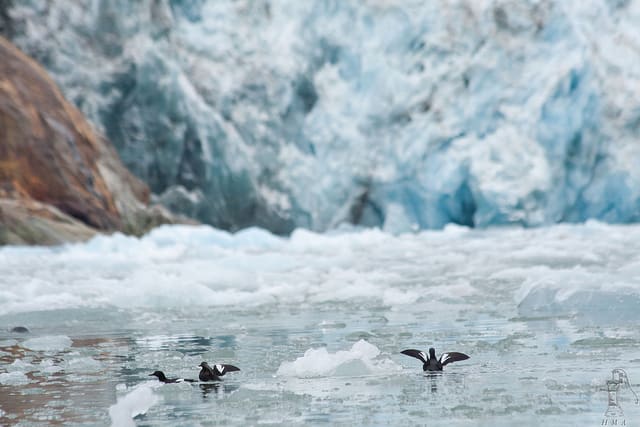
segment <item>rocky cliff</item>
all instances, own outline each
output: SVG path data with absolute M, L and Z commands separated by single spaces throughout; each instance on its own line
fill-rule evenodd
M 135 234 L 142 233 L 152 226 L 171 220 L 161 209 L 148 207 L 149 193 L 147 186 L 137 179 L 124 167 L 115 151 L 106 139 L 95 133 L 83 114 L 65 99 L 56 85 L 41 66 L 4 39 L 0 38 L 0 144 L 0 244 L 14 243 L 51 244 L 87 238 L 99 231 L 122 231 Z

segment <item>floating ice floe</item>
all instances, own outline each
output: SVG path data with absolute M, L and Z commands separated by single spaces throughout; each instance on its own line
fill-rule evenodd
M 92 357 L 72 357 L 65 360 L 64 366 L 64 370 L 68 372 L 94 372 L 100 370 L 102 367 L 102 363 Z
M 30 350 L 48 352 L 60 352 L 72 346 L 72 339 L 63 335 L 57 336 L 45 336 L 28 339 L 21 343 L 21 346 Z
M 358 376 L 376 373 L 383 374 L 402 370 L 399 365 L 387 358 L 378 359 L 381 350 L 364 340 L 360 340 L 353 345 L 350 350 L 344 350 L 333 353 L 328 352 L 326 348 L 310 349 L 301 357 L 292 362 L 283 362 L 277 371 L 277 375 L 285 377 L 306 378 L 333 376 Z
M 123 396 L 118 398 L 116 403 L 109 408 L 109 414 L 113 427 L 127 427 L 137 425 L 133 420 L 136 415 L 144 414 L 155 404 L 159 401 L 159 397 L 153 393 L 153 388 L 158 387 L 148 382 L 139 385 L 135 387 L 129 392 Z
M 12 371 L 14 372 L 0 373 L 0 384 L 7 385 L 20 385 L 27 384 L 31 382 L 29 378 L 23 372 L 17 371 Z

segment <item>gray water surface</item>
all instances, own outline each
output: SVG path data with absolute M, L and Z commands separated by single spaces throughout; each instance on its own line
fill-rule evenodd
M 639 229 L 596 225 L 533 230 L 473 232 L 457 230 L 396 237 L 373 231 L 343 235 L 280 239 L 259 232 L 223 240 L 206 229 L 187 232 L 169 228 L 139 240 L 116 236 L 69 247 L 0 250 L 0 425 L 381 425 L 601 426 L 608 407 L 606 385 L 614 368 L 624 368 L 633 387 L 640 390 L 640 332 L 636 302 L 640 273 Z M 161 384 L 148 374 L 159 368 L 171 377 L 197 378 L 199 362 L 236 364 L 242 371 L 228 374 L 221 383 Z M 439 352 L 460 351 L 472 356 L 468 360 L 448 365 L 442 373 L 425 375 L 418 360 L 399 354 L 405 348 L 427 349 L 432 345 Z M 616 395 L 627 425 L 639 424 L 640 408 L 627 385 L 620 385 Z M 15 325 L 28 327 L 28 333 L 10 332 Z

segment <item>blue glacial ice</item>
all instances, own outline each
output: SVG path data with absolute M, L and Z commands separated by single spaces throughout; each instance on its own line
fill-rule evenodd
M 15 3 L 8 12 L 14 24 L 13 41 L 44 64 L 67 94 L 114 143 L 126 164 L 149 184 L 163 204 L 221 228 L 233 230 L 254 225 L 280 233 L 303 227 L 320 232 L 347 223 L 379 227 L 392 232 L 441 227 L 448 223 L 482 227 L 494 224 L 540 225 L 593 218 L 609 222 L 640 221 L 640 3 L 627 1 L 467 0 L 452 2 L 427 2 L 414 0 L 320 1 L 88 0 L 45 3 L 27 0 Z

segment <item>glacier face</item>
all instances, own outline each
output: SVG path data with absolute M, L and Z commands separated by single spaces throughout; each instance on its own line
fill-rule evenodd
M 5 15 L 10 16 L 13 42 L 47 66 L 67 96 L 113 141 L 125 163 L 154 190 L 160 201 L 178 211 L 228 230 L 257 225 L 283 234 L 299 226 L 321 231 L 346 223 L 380 227 L 392 232 L 441 227 L 450 222 L 479 227 L 495 224 L 539 225 L 592 218 L 613 222 L 640 221 L 640 2 L 620 0 L 442 0 L 431 2 L 412 0 L 316 1 L 276 0 L 71 0 L 66 2 L 16 1 Z

